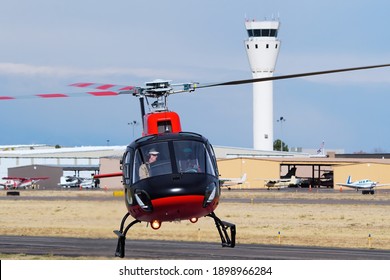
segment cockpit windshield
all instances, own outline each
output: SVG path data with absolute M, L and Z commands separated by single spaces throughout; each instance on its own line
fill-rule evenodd
M 175 173 L 205 173 L 216 176 L 216 168 L 214 167 L 214 163 L 206 147 L 205 143 L 199 141 L 185 140 L 177 140 L 175 141 L 159 142 L 142 146 L 135 150 L 132 167 L 132 183 L 150 177 Z M 128 157 L 125 161 L 129 161 Z
M 168 174 L 172 173 L 172 168 L 169 149 L 168 142 L 163 142 L 159 143 L 155 143 L 143 146 L 141 148 L 137 149 L 135 154 L 133 167 L 133 182 L 153 176 Z
M 215 176 L 215 171 L 213 167 L 212 162 L 208 153 L 205 147 L 204 143 L 195 141 L 173 141 L 176 160 L 177 169 L 178 173 L 207 173 Z

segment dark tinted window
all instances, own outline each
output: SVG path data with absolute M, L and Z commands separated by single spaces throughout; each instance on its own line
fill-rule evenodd
M 249 37 L 277 37 L 277 29 L 248 29 L 247 32 Z

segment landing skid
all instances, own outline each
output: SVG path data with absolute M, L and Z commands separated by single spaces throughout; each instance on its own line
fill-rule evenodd
M 130 215 L 131 214 L 127 213 L 126 214 L 121 221 L 120 230 L 115 230 L 114 232 L 118 237 L 118 241 L 115 254 L 116 257 L 124 258 L 125 254 L 125 245 L 126 235 L 128 231 L 134 224 L 139 223 L 142 221 L 136 220 L 132 221 L 124 230 L 124 225 L 126 221 L 126 220 Z
M 235 247 L 236 225 L 221 220 L 216 216 L 214 212 L 211 213 L 206 216 L 213 218 L 222 242 L 222 247 L 231 247 L 231 248 Z M 126 235 L 129 229 L 134 225 L 141 222 L 140 220 L 135 220 L 133 221 L 125 227 L 125 223 L 130 214 L 126 213 L 121 222 L 119 230 L 114 230 L 114 232 L 118 237 L 118 241 L 115 254 L 116 257 L 124 258 L 125 254 L 125 245 Z M 230 229 L 230 233 L 229 235 L 228 229 Z
M 215 214 L 214 212 L 211 213 L 206 216 L 213 218 L 222 242 L 222 247 L 231 247 L 231 248 L 235 247 L 236 227 L 234 224 L 224 221 L 220 220 Z M 230 238 L 229 236 L 229 232 L 226 230 L 230 229 Z

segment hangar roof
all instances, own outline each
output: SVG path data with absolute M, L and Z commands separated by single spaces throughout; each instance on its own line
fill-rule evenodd
M 390 159 L 382 158 L 352 158 L 330 157 L 317 157 L 306 153 L 292 152 L 268 151 L 255 150 L 248 148 L 227 147 L 221 146 L 213 146 L 218 159 L 243 158 L 254 158 L 279 162 L 284 165 L 333 165 L 348 164 L 367 163 L 390 164 Z M 52 146 L 44 145 L 14 145 L 12 146 L 0 146 L 0 157 L 23 157 L 46 158 L 84 158 L 121 157 L 127 146 L 94 146 L 66 147 L 56 148 Z
M 75 147 L 53 148 L 55 147 L 47 148 L 49 147 L 42 148 L 38 147 L 25 149 L 9 149 L 0 151 L 0 157 L 24 157 L 55 158 L 98 158 L 107 156 L 122 155 L 127 146 L 82 146 L 80 147 Z

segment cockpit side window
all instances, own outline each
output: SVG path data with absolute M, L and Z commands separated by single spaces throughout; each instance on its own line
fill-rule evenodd
M 139 172 L 138 171 L 140 167 L 143 163 L 143 161 L 142 152 L 141 154 L 139 149 L 137 150 L 136 150 L 134 158 L 132 177 L 132 183 L 134 183 L 140 180 Z
M 129 185 L 130 185 L 131 179 L 131 159 L 132 151 L 127 151 L 124 155 L 122 160 L 123 164 L 123 174 L 124 184 Z

